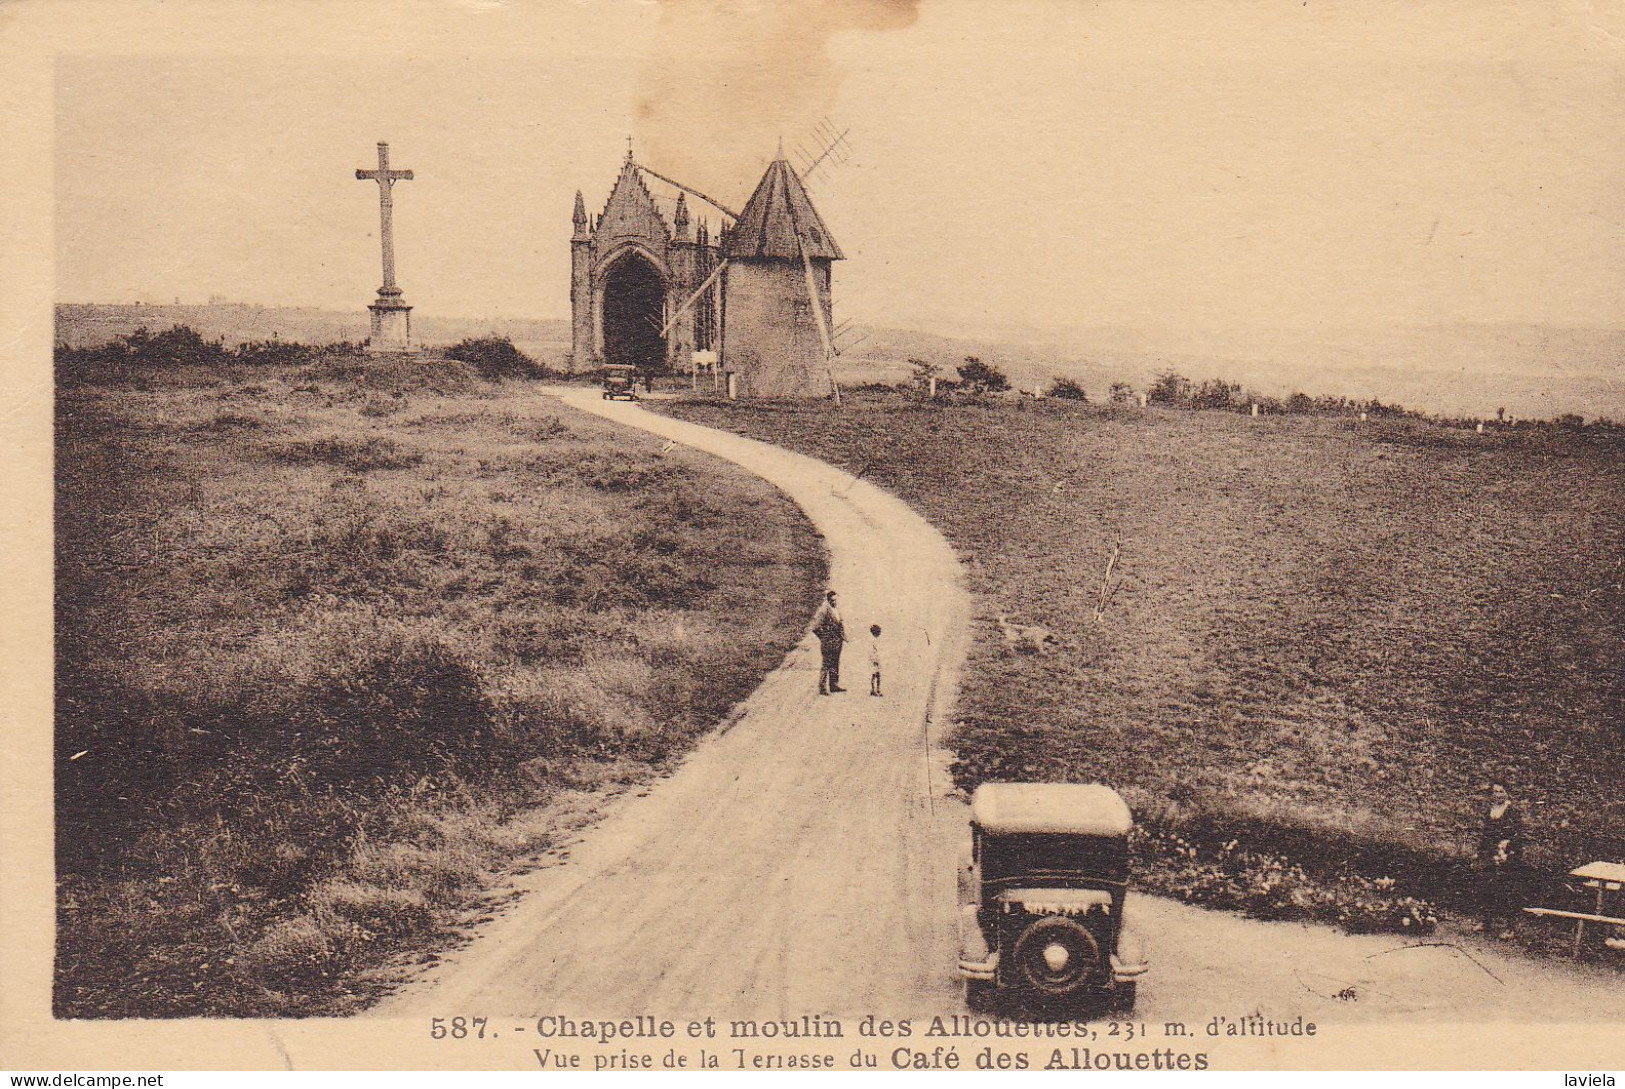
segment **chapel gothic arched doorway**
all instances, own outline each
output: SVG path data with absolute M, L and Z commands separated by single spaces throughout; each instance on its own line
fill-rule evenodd
M 637 252 L 628 252 L 610 267 L 605 276 L 602 300 L 602 329 L 603 361 L 607 364 L 631 365 L 646 370 L 664 370 L 666 362 L 666 343 L 661 331 L 664 321 L 666 287 L 660 272 L 650 261 Z

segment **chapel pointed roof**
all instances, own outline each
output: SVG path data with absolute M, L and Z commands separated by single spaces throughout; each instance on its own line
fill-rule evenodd
M 782 156 L 772 162 L 735 223 L 728 231 L 723 253 L 728 259 L 773 258 L 800 260 L 798 237 L 809 258 L 844 259 L 843 254 L 812 204 L 800 179 Z
M 594 234 L 601 242 L 626 237 L 670 240 L 671 228 L 644 181 L 635 163 L 628 157 L 595 227 Z

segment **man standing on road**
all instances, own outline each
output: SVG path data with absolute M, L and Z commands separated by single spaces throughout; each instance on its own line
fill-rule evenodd
M 822 659 L 819 682 L 819 693 L 823 695 L 846 690 L 839 686 L 839 662 L 846 635 L 843 622 L 837 608 L 837 596 L 835 591 L 826 591 L 826 599 L 816 615 L 813 626 L 814 633 L 819 639 Z

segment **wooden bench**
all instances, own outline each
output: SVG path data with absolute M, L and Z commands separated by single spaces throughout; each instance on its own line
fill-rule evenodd
M 1522 909 L 1527 913 L 1541 917 L 1552 917 L 1575 920 L 1576 924 L 1573 952 L 1577 957 L 1582 942 L 1585 923 L 1590 922 L 1611 926 L 1625 930 L 1625 919 L 1596 914 L 1538 907 L 1529 907 Z M 1615 946 L 1620 939 L 1610 938 L 1608 944 L 1610 948 L 1621 948 L 1625 945 Z
M 1555 917 L 1576 921 L 1572 955 L 1578 957 L 1586 923 L 1591 922 L 1615 928 L 1619 933 L 1604 940 L 1609 949 L 1625 949 L 1625 918 L 1604 914 L 1605 895 L 1610 892 L 1620 892 L 1625 886 L 1625 863 L 1594 862 L 1571 871 L 1571 876 L 1580 878 L 1586 886 L 1596 890 L 1596 910 L 1592 912 L 1581 912 L 1559 909 L 1526 906 L 1525 912 L 1538 917 Z

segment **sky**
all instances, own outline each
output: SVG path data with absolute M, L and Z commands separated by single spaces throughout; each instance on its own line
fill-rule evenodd
M 56 272 L 59 301 L 244 301 L 360 309 L 379 285 L 377 186 L 353 178 L 389 140 L 394 166 L 416 172 L 394 190 L 399 281 L 418 311 L 458 317 L 567 317 L 571 202 L 577 189 L 600 211 L 631 139 L 639 159 L 739 208 L 783 139 L 793 149 L 825 118 L 850 132 L 851 158 L 814 179 L 813 199 L 849 258 L 835 269 L 838 318 L 949 333 L 1135 326 L 1221 328 L 1509 322 L 1618 327 L 1625 305 L 1625 25 L 1620 10 L 1555 2 L 1259 3 L 848 0 L 802 5 L 713 0 L 644 2 L 465 0 L 455 3 L 113 6 L 58 58 L 55 78 Z

